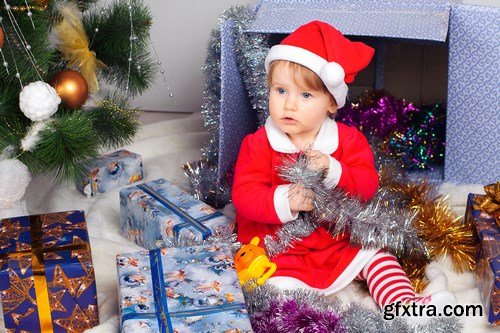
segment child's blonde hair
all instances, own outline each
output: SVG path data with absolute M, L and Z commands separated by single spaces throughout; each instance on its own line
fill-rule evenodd
M 311 90 L 318 91 L 323 93 L 327 93 L 330 97 L 332 102 L 337 105 L 336 101 L 332 94 L 329 91 L 319 76 L 314 72 L 308 68 L 300 64 L 286 60 L 274 60 L 269 66 L 267 80 L 268 86 L 270 86 L 272 81 L 273 75 L 276 68 L 280 65 L 284 66 L 292 72 L 294 81 L 297 85 L 307 90 Z M 329 114 L 330 118 L 334 118 L 336 114 Z

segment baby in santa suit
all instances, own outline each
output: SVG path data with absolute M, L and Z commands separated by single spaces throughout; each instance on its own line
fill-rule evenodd
M 370 63 L 375 50 L 363 43 L 350 41 L 331 25 L 317 20 L 300 27 L 281 42 L 270 49 L 265 61 L 265 67 L 268 74 L 270 115 L 264 126 L 243 140 L 236 165 L 232 194 L 235 208 L 239 242 L 248 243 L 255 235 L 262 239 L 267 235 L 273 235 L 284 224 L 297 219 L 299 211 L 312 211 L 314 192 L 297 184 L 289 184 L 278 176 L 276 169 L 289 155 L 304 151 L 311 157 L 312 167 L 325 169 L 324 185 L 328 188 L 339 188 L 351 195 L 368 201 L 375 195 L 379 180 L 374 164 L 373 153 L 364 135 L 354 128 L 332 120 L 338 109 L 344 106 L 348 89 L 347 84 L 353 82 L 356 74 Z M 364 249 L 350 244 L 348 232 L 334 237 L 322 227 L 318 227 L 311 235 L 296 243 L 289 250 L 272 258 L 277 265 L 276 273 L 267 282 L 285 289 L 302 288 L 329 294 L 339 291 L 355 279 L 366 280 L 371 296 L 380 307 L 400 301 L 432 304 L 439 306 L 456 303 L 455 297 L 446 290 L 423 298 L 416 296 L 408 278 L 393 255 L 374 249 Z

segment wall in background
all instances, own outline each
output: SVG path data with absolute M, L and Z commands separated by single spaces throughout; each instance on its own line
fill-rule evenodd
M 204 77 L 201 69 L 204 64 L 207 46 L 211 31 L 218 23 L 218 18 L 224 10 L 235 5 L 256 5 L 260 0 L 145 0 L 154 17 L 152 32 L 152 38 L 166 74 L 166 79 L 175 97 L 169 97 L 169 93 L 159 72 L 150 91 L 134 99 L 134 104 L 141 109 L 155 111 L 199 112 L 201 108 Z M 407 45 L 389 45 L 385 79 L 386 87 L 396 95 L 414 101 L 421 99 L 442 101 L 446 99 L 447 53 L 444 49 Z M 359 78 L 358 87 L 353 87 L 351 94 L 355 96 L 373 83 L 373 69 L 369 69 Z M 500 0 L 451 0 L 476 5 L 484 5 L 500 7 Z
M 169 93 L 160 74 L 156 75 L 156 80 L 149 91 L 138 97 L 134 101 L 134 105 L 144 110 L 161 111 L 192 112 L 200 111 L 202 100 L 202 93 L 204 86 L 204 77 L 201 69 L 204 64 L 206 54 L 206 50 L 212 29 L 218 25 L 218 18 L 224 10 L 236 5 L 255 5 L 259 0 L 145 0 L 144 3 L 148 5 L 153 15 L 153 24 L 151 34 L 152 39 L 165 71 L 167 81 L 175 97 L 169 97 Z

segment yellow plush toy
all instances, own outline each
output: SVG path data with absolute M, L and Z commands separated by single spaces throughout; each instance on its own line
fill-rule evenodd
M 264 249 L 258 245 L 260 241 L 259 237 L 254 237 L 249 244 L 243 245 L 238 251 L 235 256 L 235 268 L 236 268 L 240 284 L 244 285 L 248 280 L 252 279 L 256 280 L 257 285 L 262 285 L 276 270 L 276 264 L 271 262 L 268 258 Z

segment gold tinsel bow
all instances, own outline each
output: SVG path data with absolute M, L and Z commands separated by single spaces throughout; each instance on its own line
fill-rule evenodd
M 499 182 L 485 186 L 484 187 L 485 192 L 486 196 L 481 197 L 478 201 L 481 210 L 493 215 L 495 218 L 496 222 L 500 227 L 500 180 Z
M 54 28 L 57 37 L 56 48 L 63 54 L 63 58 L 68 61 L 68 67 L 79 67 L 81 74 L 87 82 L 90 92 L 95 92 L 99 90 L 96 71 L 100 68 L 108 68 L 105 64 L 96 58 L 96 54 L 89 49 L 89 42 L 85 32 L 80 12 L 77 7 L 76 3 L 70 3 L 61 8 L 60 13 L 62 17 L 61 21 Z

